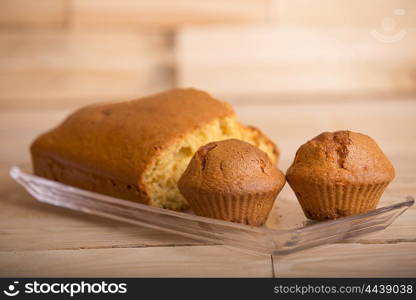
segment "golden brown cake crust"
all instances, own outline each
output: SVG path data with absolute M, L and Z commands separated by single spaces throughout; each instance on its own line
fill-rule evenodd
M 210 143 L 200 148 L 196 153 L 178 183 L 179 187 L 183 189 L 197 187 L 199 191 L 201 190 L 221 193 L 236 194 L 259 193 L 271 190 L 275 190 L 277 186 L 283 185 L 285 181 L 284 174 L 272 164 L 267 156 L 267 154 L 256 147 L 246 142 L 235 139 L 230 139 L 222 141 Z
M 63 168 L 73 167 L 86 177 L 92 172 L 97 179 L 97 184 L 101 185 L 100 178 L 107 178 L 138 186 L 141 191 L 140 199 L 135 199 L 141 202 L 149 202 L 140 184 L 142 176 L 146 169 L 162 150 L 191 131 L 203 126 L 217 118 L 233 115 L 233 110 L 227 103 L 216 100 L 206 93 L 195 89 L 174 89 L 163 93 L 140 99 L 117 103 L 91 105 L 74 112 L 59 126 L 51 131 L 44 134 L 35 140 L 31 147 L 35 173 L 42 176 L 51 177 L 50 165 L 58 171 Z M 72 184 L 84 187 L 81 180 Z M 90 190 L 98 190 L 90 186 Z
M 320 183 L 350 183 L 367 184 L 385 182 L 391 181 L 395 175 L 394 167 L 373 139 L 366 135 L 349 131 L 338 131 L 336 132 L 324 132 L 300 147 L 296 154 L 295 160 L 288 170 L 286 175 L 289 181 L 304 181 Z

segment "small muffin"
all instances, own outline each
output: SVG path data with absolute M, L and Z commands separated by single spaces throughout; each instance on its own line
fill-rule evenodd
M 285 176 L 270 161 L 266 153 L 251 144 L 235 139 L 229 139 L 204 145 L 197 151 L 178 182 L 179 190 L 186 199 L 193 210 L 197 215 L 229 221 L 258 226 L 264 224 L 276 198 L 285 183 Z
M 375 208 L 384 190 L 393 179 L 395 175 L 394 167 L 373 139 L 366 135 L 349 131 L 338 131 L 336 132 L 324 132 L 300 147 L 296 154 L 295 160 L 287 171 L 286 178 L 289 184 L 295 193 L 307 218 L 319 221 L 352 215 L 366 212 Z

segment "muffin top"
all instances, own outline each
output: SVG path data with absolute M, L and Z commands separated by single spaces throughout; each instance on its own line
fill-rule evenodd
M 267 192 L 282 186 L 285 182 L 285 178 L 282 172 L 275 167 L 270 161 L 266 153 L 254 146 L 246 142 L 235 139 L 229 139 L 221 141 L 209 143 L 203 146 L 196 152 L 188 166 L 179 180 L 178 185 L 180 190 L 194 190 L 199 193 L 209 193 L 214 192 L 226 194 L 238 194 Z
M 289 181 L 295 181 L 297 180 L 322 183 L 328 182 L 341 184 L 346 183 L 377 183 L 391 181 L 395 175 L 394 167 L 373 139 L 366 135 L 349 131 L 337 131 L 335 132 L 324 132 L 301 146 L 298 150 L 294 161 L 288 170 L 286 176 Z

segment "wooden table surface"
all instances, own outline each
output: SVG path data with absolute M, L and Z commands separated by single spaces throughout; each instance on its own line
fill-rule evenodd
M 56 124 L 69 112 L 69 108 L 26 110 L 0 110 L 0 136 L 2 143 L 0 150 L 0 276 L 92 276 L 215 277 L 308 277 L 316 276 L 332 277 L 361 277 L 416 276 L 416 207 L 412 207 L 385 230 L 335 244 L 318 247 L 277 258 L 264 255 L 255 255 L 170 234 L 66 210 L 38 203 L 9 177 L 8 172 L 12 165 L 29 162 L 28 146 L 36 135 Z M 388 192 L 404 195 L 416 195 L 416 99 L 397 99 L 390 101 L 369 99 L 334 103 L 324 102 L 307 102 L 235 106 L 241 121 L 261 127 L 278 145 L 282 153 L 280 168 L 286 171 L 298 146 L 323 131 L 342 129 L 348 129 L 368 134 L 376 140 L 395 165 L 397 176 L 388 188 Z M 294 197 L 289 187 L 285 186 L 281 197 Z

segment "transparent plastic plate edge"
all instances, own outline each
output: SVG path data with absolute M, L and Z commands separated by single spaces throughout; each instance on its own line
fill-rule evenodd
M 177 234 L 211 243 L 220 244 L 265 254 L 282 255 L 320 245 L 337 242 L 344 239 L 386 228 L 402 213 L 414 204 L 414 198 L 410 196 L 404 197 L 405 201 L 379 208 L 363 214 L 322 222 L 298 229 L 272 229 L 264 227 L 256 227 L 197 216 L 191 214 L 153 207 L 88 191 L 43 178 L 23 171 L 20 167 L 15 166 L 10 169 L 10 176 L 25 188 L 36 200 L 53 205 L 138 225 Z

